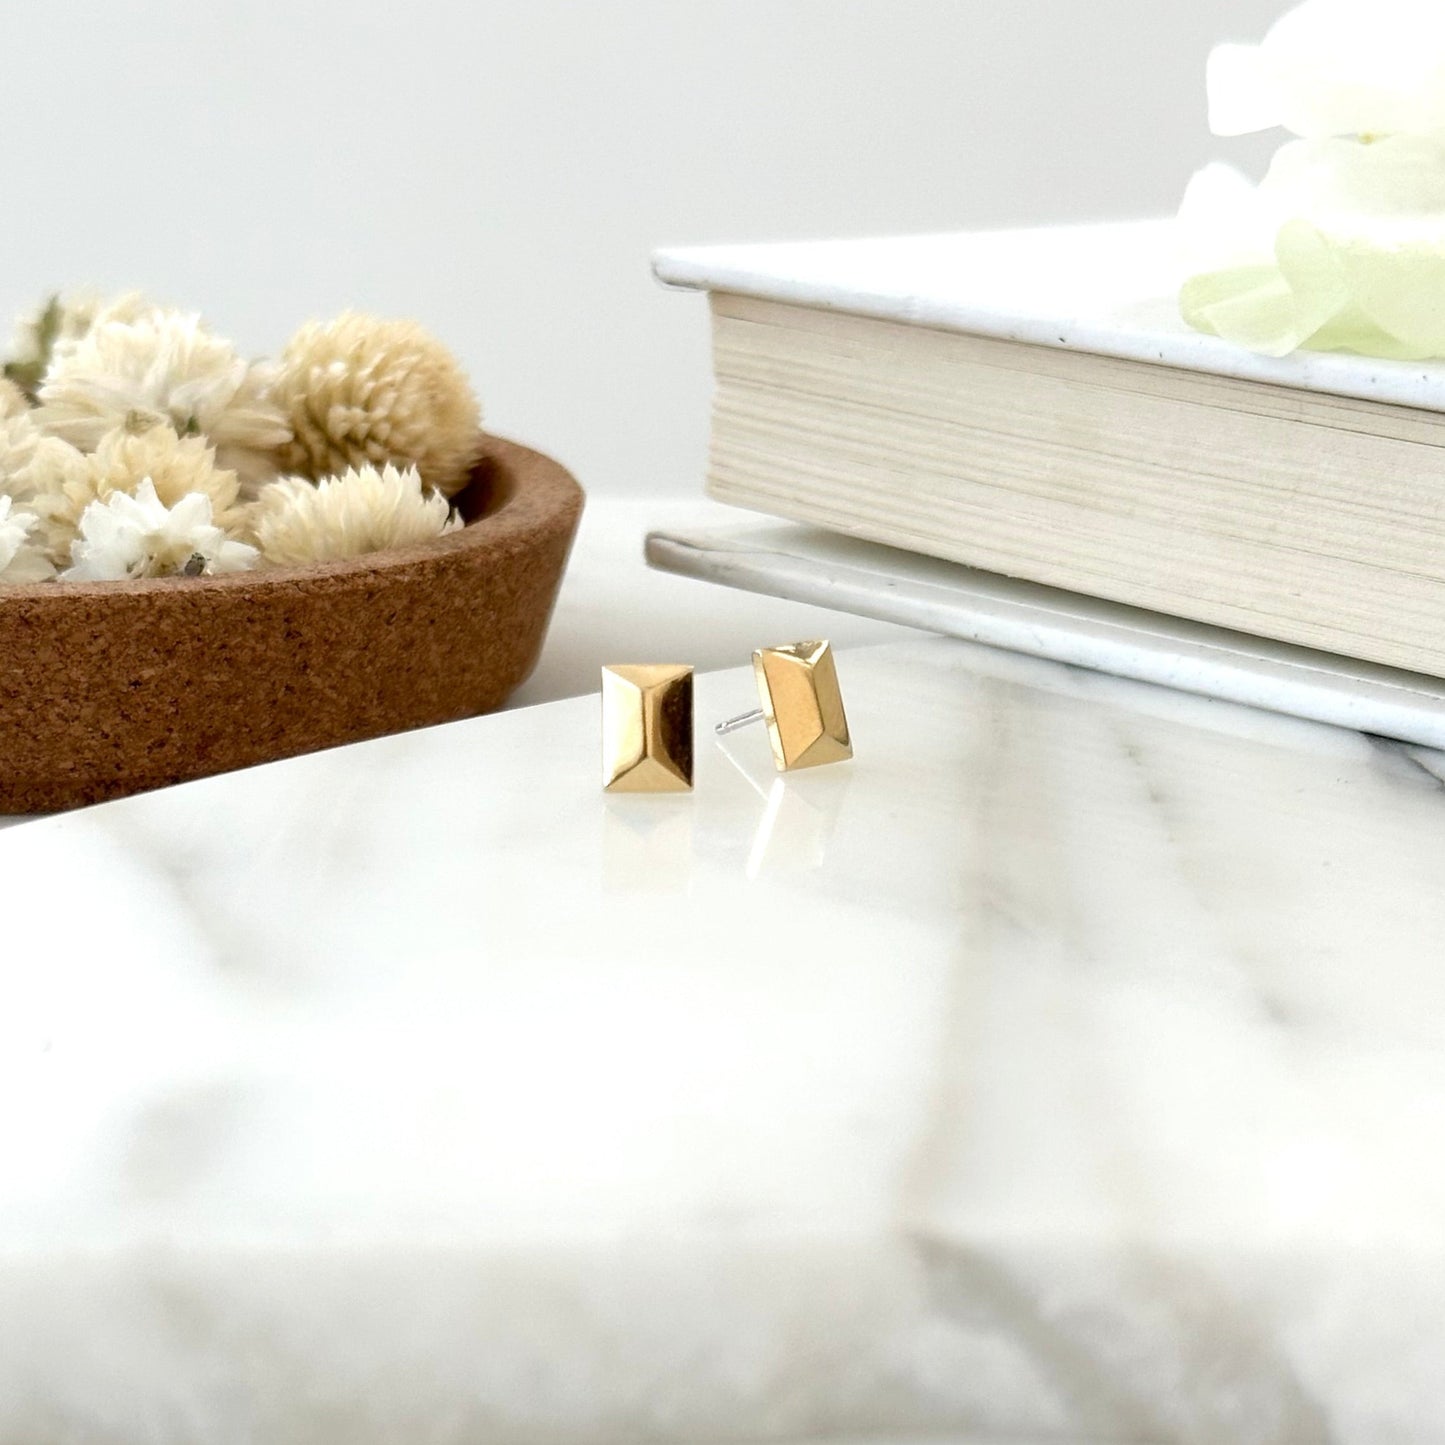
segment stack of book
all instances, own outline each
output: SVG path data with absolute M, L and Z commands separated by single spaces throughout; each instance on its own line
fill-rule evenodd
M 710 293 L 716 379 L 707 491 L 717 499 L 796 524 L 648 539 L 653 564 L 1436 746 L 1445 739 L 1445 367 L 1321 352 L 1266 358 L 1183 326 L 1170 222 L 1142 222 L 1008 232 L 669 250 L 654 257 L 660 279 Z

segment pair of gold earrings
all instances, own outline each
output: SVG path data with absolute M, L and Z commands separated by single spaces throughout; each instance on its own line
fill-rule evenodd
M 614 793 L 691 791 L 693 784 L 693 670 L 689 665 L 611 665 L 602 669 L 603 790 Z M 716 725 L 720 735 L 759 721 L 766 724 L 777 770 L 784 771 L 847 760 L 853 752 L 831 647 L 825 639 L 762 649 L 753 652 L 753 666 L 760 704 L 759 709 Z

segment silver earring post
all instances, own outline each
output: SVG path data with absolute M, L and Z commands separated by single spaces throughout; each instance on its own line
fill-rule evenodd
M 764 720 L 765 715 L 763 709 L 759 708 L 715 724 L 715 732 L 719 735 L 726 735 L 742 728 Z

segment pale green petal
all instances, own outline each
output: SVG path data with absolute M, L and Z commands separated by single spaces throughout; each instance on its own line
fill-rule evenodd
M 1295 296 L 1305 334 L 1311 335 L 1350 303 L 1351 295 L 1345 271 L 1334 244 L 1315 225 L 1297 219 L 1283 226 L 1276 237 L 1275 256 L 1281 275 Z
M 1297 349 L 1310 332 L 1299 329 L 1294 296 L 1275 267 L 1243 267 L 1198 275 L 1185 282 L 1180 294 L 1180 310 L 1186 322 L 1194 328 L 1266 355 L 1281 356 Z
M 1211 57 L 1208 74 L 1212 123 L 1223 134 L 1282 125 L 1302 138 L 1279 147 L 1260 186 L 1251 188 L 1215 165 L 1192 180 L 1179 214 L 1180 256 L 1195 273 L 1180 291 L 1181 312 L 1188 324 L 1264 354 L 1283 355 L 1296 348 L 1349 349 L 1386 358 L 1445 358 L 1445 0 L 1303 0 L 1276 22 L 1259 46 L 1222 46 Z
M 1445 356 L 1445 250 L 1438 246 L 1416 246 L 1385 250 L 1361 240 L 1336 243 L 1351 298 L 1364 316 L 1407 349 L 1422 356 Z
M 1280 357 L 1300 348 L 1332 321 L 1351 301 L 1341 266 L 1325 238 L 1304 222 L 1284 227 L 1276 241 L 1276 264 L 1235 268 L 1203 274 L 1186 281 L 1180 296 L 1181 313 L 1190 325 L 1262 354 Z
M 1292 142 L 1281 148 L 1264 183 L 1251 195 L 1221 174 L 1197 176 L 1180 211 L 1181 251 L 1198 271 L 1180 292 L 1181 313 L 1188 324 L 1258 352 L 1279 356 L 1297 348 L 1354 350 L 1371 355 L 1415 359 L 1445 357 L 1445 144 L 1435 137 L 1395 137 L 1375 144 L 1335 140 Z M 1272 262 L 1260 240 L 1272 234 Z
M 1342 311 L 1303 344 L 1303 349 L 1323 351 L 1342 350 L 1375 357 L 1411 361 L 1427 360 L 1435 355 L 1434 351 L 1410 347 L 1387 333 L 1355 306 L 1351 305 Z
M 1445 357 L 1445 247 L 1383 249 L 1358 241 L 1337 242 L 1302 221 L 1281 229 L 1277 265 L 1235 268 L 1200 274 L 1187 280 L 1180 293 L 1180 312 L 1187 324 L 1265 355 L 1282 356 L 1296 349 L 1351 350 L 1368 355 L 1412 360 Z

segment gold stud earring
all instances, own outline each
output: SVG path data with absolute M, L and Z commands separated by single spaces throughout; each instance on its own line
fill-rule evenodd
M 603 789 L 612 793 L 691 791 L 693 784 L 693 669 L 678 665 L 616 665 L 601 668 Z
M 843 761 L 854 755 L 830 643 L 823 639 L 757 650 L 753 654 L 753 668 L 761 705 L 758 709 L 718 724 L 715 731 L 721 736 L 760 720 L 766 724 L 778 772 Z

